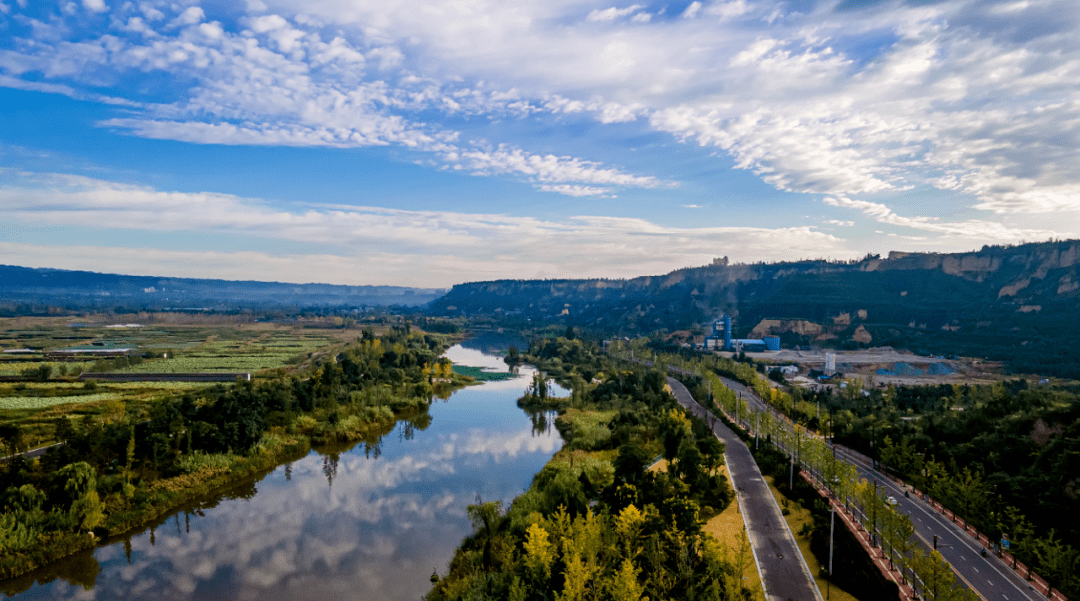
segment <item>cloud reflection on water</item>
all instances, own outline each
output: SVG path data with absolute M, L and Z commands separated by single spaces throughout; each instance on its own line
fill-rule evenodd
M 391 434 L 383 440 L 379 459 L 366 457 L 362 444 L 339 457 L 332 482 L 325 475 L 324 457 L 313 453 L 291 465 L 291 481 L 281 467 L 256 484 L 259 493 L 250 498 L 227 500 L 203 511 L 204 517 L 178 515 L 149 532 L 132 537 L 131 566 L 127 562 L 122 542 L 96 551 L 102 570 L 95 587 L 87 591 L 60 581 L 24 592 L 28 598 L 115 599 L 300 599 L 323 598 L 378 599 L 417 599 L 431 587 L 428 578 L 434 568 L 443 571 L 455 548 L 471 529 L 464 509 L 477 497 L 509 500 L 528 487 L 532 477 L 562 443 L 555 431 L 533 434 L 529 418 L 513 404 L 528 377 L 458 391 L 448 402 L 432 406 L 432 427 L 407 440 Z

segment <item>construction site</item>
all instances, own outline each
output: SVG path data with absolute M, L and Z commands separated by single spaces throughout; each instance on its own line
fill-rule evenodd
M 733 319 L 727 314 L 713 321 L 711 331 L 704 338 L 700 347 L 730 357 L 742 354 L 756 361 L 773 364 L 782 370 L 787 380 L 797 385 L 812 386 L 837 378 L 859 378 L 873 386 L 938 384 L 943 383 L 988 383 L 1001 379 L 1001 364 L 973 358 L 920 355 L 886 346 L 854 350 L 842 350 L 817 347 L 788 349 L 782 347 L 780 336 L 762 336 L 758 338 L 734 338 Z

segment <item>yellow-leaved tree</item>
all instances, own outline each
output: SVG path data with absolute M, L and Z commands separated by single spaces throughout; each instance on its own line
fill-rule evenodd
M 645 515 L 632 504 L 630 504 L 621 511 L 615 518 L 615 529 L 618 536 L 623 545 L 623 550 L 626 557 L 633 557 L 637 552 L 637 546 L 638 536 L 645 522 Z
M 546 582 L 550 576 L 550 569 L 555 558 L 556 550 L 554 544 L 550 541 L 547 531 L 538 523 L 532 523 L 526 531 L 526 540 L 524 544 L 525 554 L 525 563 L 529 575 L 538 583 Z
M 622 562 L 620 567 L 608 582 L 608 589 L 614 601 L 647 601 L 647 597 L 643 598 L 644 586 L 637 580 L 640 569 L 635 567 L 629 558 L 625 558 Z

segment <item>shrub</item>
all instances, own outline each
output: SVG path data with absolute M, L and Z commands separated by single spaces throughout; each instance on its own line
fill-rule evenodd
M 298 417 L 295 423 L 297 428 L 301 431 L 309 434 L 315 427 L 318 422 L 315 418 L 307 415 Z
M 183 455 L 180 459 L 177 464 L 181 471 L 188 474 L 196 472 L 205 468 L 223 468 L 227 469 L 232 466 L 237 458 L 236 455 L 220 453 L 210 454 L 202 452 L 195 452 L 195 453 Z M 268 436 L 264 436 L 264 441 Z

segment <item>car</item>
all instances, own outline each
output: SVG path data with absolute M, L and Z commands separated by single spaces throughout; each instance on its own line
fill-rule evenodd
M 888 498 L 887 496 L 886 502 L 891 505 L 896 506 L 898 502 L 893 496 L 889 496 Z

